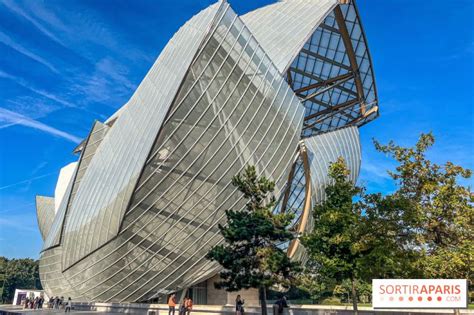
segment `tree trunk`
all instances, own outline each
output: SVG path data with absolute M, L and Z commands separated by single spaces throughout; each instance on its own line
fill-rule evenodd
M 260 301 L 261 305 L 261 315 L 267 315 L 266 290 L 267 289 L 263 286 L 259 288 Z
M 353 305 L 354 314 L 357 315 L 358 315 L 357 297 L 356 282 L 355 278 L 353 277 L 351 278 L 352 286 L 352 294 L 351 292 Z

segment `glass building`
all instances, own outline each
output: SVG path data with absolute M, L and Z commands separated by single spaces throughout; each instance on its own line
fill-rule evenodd
M 94 123 L 87 137 L 74 151 L 80 158 L 61 170 L 54 197 L 36 197 L 38 222 L 44 242 L 40 260 L 40 275 L 43 286 L 49 296 L 70 296 L 77 301 L 128 302 L 145 301 L 190 288 L 202 304 L 206 302 L 206 281 L 219 272 L 219 265 L 204 258 L 210 249 L 223 241 L 217 224 L 225 224 L 225 210 L 244 208 L 243 196 L 231 184 L 231 178 L 247 165 L 255 165 L 259 174 L 274 181 L 279 202 L 275 211 L 291 211 L 296 214 L 292 229 L 298 234 L 314 226 L 311 214 L 312 207 L 323 200 L 329 163 L 341 156 L 345 158 L 355 183 L 359 172 L 361 157 L 358 128 L 378 116 L 377 95 L 369 52 L 355 2 L 346 0 L 285 0 L 261 8 L 239 17 L 226 1 L 219 1 L 193 17 L 173 36 L 128 102 L 106 121 Z M 292 259 L 304 259 L 304 250 L 296 241 L 284 245 Z

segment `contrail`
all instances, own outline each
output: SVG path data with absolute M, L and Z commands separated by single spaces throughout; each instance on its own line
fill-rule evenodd
M 0 190 L 6 189 L 11 187 L 16 186 L 21 184 L 30 182 L 41 178 L 49 176 L 58 172 L 52 172 L 50 173 L 49 173 L 41 175 L 28 179 L 20 181 L 16 183 L 15 183 L 0 187 Z
M 0 122 L 6 122 L 8 126 L 17 124 L 39 130 L 58 137 L 68 140 L 77 144 L 83 140 L 78 137 L 61 130 L 55 128 L 43 123 L 15 112 L 0 107 Z M 0 70 L 0 77 L 2 74 Z

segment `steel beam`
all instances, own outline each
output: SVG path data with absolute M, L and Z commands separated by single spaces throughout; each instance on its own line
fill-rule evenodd
M 318 83 L 323 81 L 325 80 L 311 73 L 309 73 L 297 68 L 289 68 L 294 72 L 310 78 L 314 80 L 318 81 Z M 358 96 L 357 92 L 354 91 L 349 89 L 342 86 L 338 86 L 337 88 L 347 93 L 355 96 L 358 97 Z
M 351 67 L 346 65 L 342 63 L 336 62 L 335 60 L 328 58 L 310 50 L 304 48 L 300 51 L 302 52 L 317 59 L 330 63 L 346 70 L 351 71 L 352 69 Z
M 338 33 L 339 35 L 339 30 L 336 28 L 323 23 L 318 26 L 326 30 L 334 33 Z
M 357 99 L 352 99 L 337 105 L 330 107 L 327 108 L 323 110 L 307 116 L 303 119 L 306 121 L 310 120 L 319 116 L 345 109 L 358 103 L 360 101 Z
M 287 211 L 286 210 L 287 205 L 291 192 L 291 188 L 294 177 L 296 166 L 298 159 L 293 163 L 291 170 L 290 168 L 290 170 L 287 181 L 287 185 L 280 210 L 282 213 Z
M 354 106 L 358 104 L 359 100 L 352 100 L 350 100 L 355 102 L 353 103 L 349 103 L 345 104 L 345 106 L 343 109 L 342 107 L 330 112 L 330 115 L 323 117 L 312 123 L 303 127 L 303 130 L 308 130 L 306 129 L 314 128 L 317 124 L 335 116 L 335 115 L 340 114 L 352 120 L 347 121 L 345 125 L 346 126 L 352 125 L 354 121 L 359 121 L 359 120 L 364 118 L 364 116 L 359 116 L 355 118 L 352 116 L 344 112 L 344 110 Z
M 310 90 L 316 88 L 327 86 L 338 81 L 346 79 L 350 77 L 354 77 L 352 72 L 347 72 L 349 73 L 342 74 L 332 78 L 316 83 L 294 90 L 296 94 Z
M 300 94 L 297 96 L 304 97 L 303 101 L 309 100 L 332 89 L 337 87 L 338 89 L 340 86 L 340 85 L 352 79 L 354 75 L 350 75 L 345 77 L 344 78 L 334 82 L 330 83 L 329 86 L 326 87 L 317 91 L 306 96 Z

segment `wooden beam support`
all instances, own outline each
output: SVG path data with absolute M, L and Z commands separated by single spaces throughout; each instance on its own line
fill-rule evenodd
M 361 104 L 360 109 L 361 114 L 364 115 L 366 110 L 364 98 L 364 92 L 363 85 L 360 78 L 360 74 L 356 57 L 350 36 L 345 21 L 341 8 L 338 5 L 334 10 L 335 19 L 339 28 L 339 32 L 343 41 L 353 73 L 355 74 L 355 83 L 359 99 Z
M 293 89 L 293 81 L 291 71 L 291 69 L 288 69 L 287 72 L 287 82 L 289 86 Z
M 364 115 L 360 116 L 353 120 L 347 123 L 347 126 L 355 125 L 356 124 L 362 120 L 370 116 L 370 115 L 374 113 L 378 113 L 378 106 L 374 106 L 369 110 L 364 113 Z
M 303 161 L 304 172 L 305 176 L 305 197 L 303 205 L 303 210 L 297 230 L 298 236 L 305 232 L 306 227 L 308 223 L 309 218 L 311 214 L 311 195 L 312 191 L 311 182 L 311 178 L 309 160 L 306 148 L 302 141 L 300 144 L 300 155 Z M 288 257 L 292 258 L 295 254 L 300 242 L 298 238 L 297 238 L 290 243 L 287 253 Z

